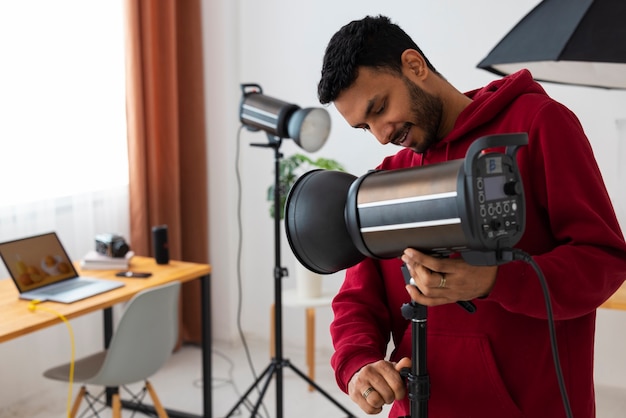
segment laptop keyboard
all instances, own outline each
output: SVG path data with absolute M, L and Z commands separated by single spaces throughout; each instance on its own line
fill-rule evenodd
M 63 284 L 59 284 L 59 285 L 47 290 L 46 293 L 51 295 L 55 295 L 64 292 L 77 289 L 91 284 L 90 282 L 82 281 L 74 281 L 72 282 Z

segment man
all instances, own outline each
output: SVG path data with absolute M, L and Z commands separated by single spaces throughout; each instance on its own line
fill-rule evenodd
M 380 143 L 402 146 L 396 155 L 385 158 L 378 168 L 386 170 L 425 165 L 463 158 L 470 144 L 479 137 L 494 134 L 527 132 L 530 144 L 519 149 L 517 158 L 524 185 L 527 228 L 516 247 L 531 255 L 544 274 L 551 293 L 561 364 L 570 405 L 575 417 L 594 417 L 593 354 L 596 308 L 615 292 L 626 277 L 626 245 L 589 143 L 577 118 L 566 108 L 548 97 L 526 69 L 463 95 L 440 75 L 409 36 L 384 16 L 356 20 L 338 30 L 326 48 L 318 92 L 321 104 L 332 103 L 351 126 L 371 132 Z M 530 265 L 519 260 L 496 266 L 471 266 L 458 257 L 438 259 L 408 248 L 399 260 L 365 260 L 347 270 L 345 281 L 333 302 L 334 318 L 330 329 L 336 351 L 331 359 L 338 384 L 365 413 L 381 413 L 383 405 L 394 403 L 389 412 L 392 417 L 409 416 L 407 390 L 398 370 L 411 364 L 412 343 L 410 321 L 403 319 L 400 307 L 411 299 L 428 307 L 427 361 L 430 380 L 429 416 L 434 418 L 467 417 L 493 418 L 538 417 L 554 418 L 566 416 L 551 350 L 546 310 L 539 279 Z M 405 262 L 417 286 L 405 286 L 400 269 Z M 478 307 L 475 314 L 467 313 L 453 302 L 471 300 Z M 384 359 L 390 337 L 394 348 L 388 361 Z

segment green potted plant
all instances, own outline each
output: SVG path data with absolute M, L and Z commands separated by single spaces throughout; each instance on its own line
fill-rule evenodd
M 321 158 L 314 160 L 302 154 L 297 153 L 280 161 L 279 166 L 279 173 L 280 219 L 284 219 L 284 209 L 288 193 L 299 177 L 309 171 L 315 169 L 345 171 L 342 165 L 336 161 L 331 159 Z M 296 261 L 295 266 L 296 292 L 299 298 L 304 299 L 312 299 L 320 297 L 322 293 L 322 276 L 309 270 Z M 267 200 L 271 202 L 270 209 L 270 216 L 274 217 L 274 185 L 268 187 Z
M 297 153 L 281 160 L 279 164 L 279 172 L 280 214 L 280 219 L 284 219 L 284 208 L 288 192 L 299 177 L 303 174 L 314 169 L 321 169 L 328 170 L 345 171 L 344 167 L 335 160 L 324 158 L 319 158 L 314 160 L 302 154 Z M 274 218 L 274 184 L 268 187 L 267 199 L 271 204 L 269 209 L 271 218 Z

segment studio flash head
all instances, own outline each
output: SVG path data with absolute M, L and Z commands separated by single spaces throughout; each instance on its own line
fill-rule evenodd
M 503 263 L 502 252 L 513 248 L 523 234 L 525 218 L 523 187 L 516 160 L 517 149 L 528 143 L 527 133 L 516 133 L 481 137 L 471 144 L 465 158 L 426 166 L 386 171 L 372 171 L 359 178 L 343 172 L 319 170 L 311 171 L 300 177 L 289 192 L 285 208 L 285 225 L 289 244 L 297 259 L 308 269 L 320 274 L 330 274 L 357 264 L 366 257 L 385 259 L 399 257 L 407 247 L 413 248 L 429 254 L 445 257 L 457 252 L 469 263 L 475 265 L 495 265 Z
M 257 84 L 241 84 L 242 96 L 239 115 L 241 123 L 251 131 L 263 130 L 270 136 L 293 139 L 298 146 L 308 152 L 316 152 L 325 144 L 330 132 L 331 120 L 326 108 L 302 108 L 297 105 L 265 95 L 261 87 Z

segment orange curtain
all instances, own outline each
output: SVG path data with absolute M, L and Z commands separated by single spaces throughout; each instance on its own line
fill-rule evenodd
M 130 244 L 137 255 L 153 256 L 151 230 L 153 226 L 167 224 L 170 259 L 208 263 L 208 205 L 205 122 L 200 0 L 126 0 L 127 26 L 126 68 L 127 86 L 127 109 L 130 191 Z M 200 314 L 200 283 L 193 282 L 184 285 L 182 293 L 181 342 L 201 343 Z

